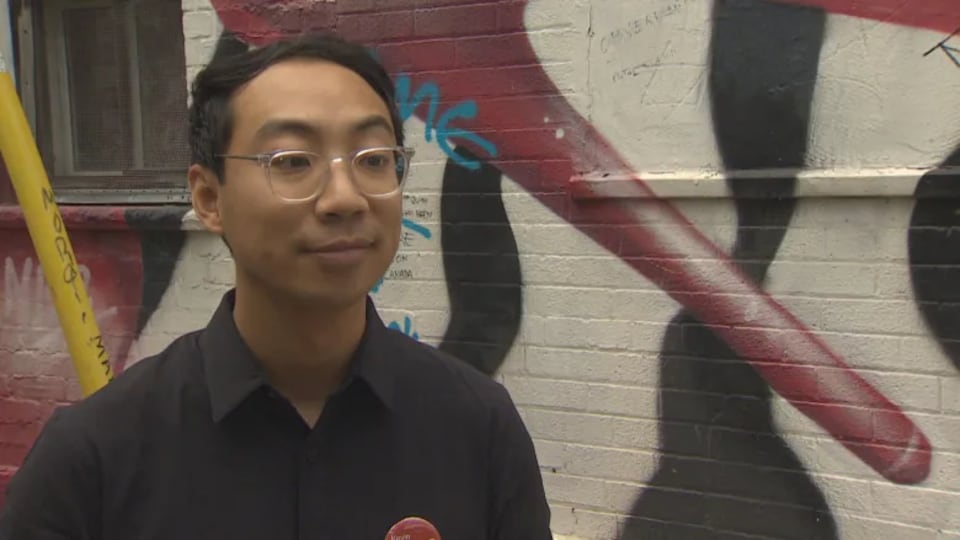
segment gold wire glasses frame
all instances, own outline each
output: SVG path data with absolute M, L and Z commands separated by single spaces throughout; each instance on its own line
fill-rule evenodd
M 410 163 L 415 151 L 407 146 L 364 148 L 343 156 L 328 159 L 314 152 L 295 150 L 283 150 L 251 155 L 218 154 L 219 158 L 248 160 L 258 162 L 264 170 L 270 187 L 274 195 L 287 202 L 299 202 L 311 200 L 321 194 L 331 175 L 333 163 L 346 163 L 350 177 L 361 193 L 370 198 L 388 198 L 401 191 L 409 175 Z

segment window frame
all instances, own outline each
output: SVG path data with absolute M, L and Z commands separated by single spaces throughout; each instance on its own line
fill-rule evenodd
M 71 9 L 114 6 L 123 9 L 124 24 L 127 29 L 133 28 L 132 2 L 121 0 L 22 0 L 14 24 L 17 28 L 18 60 L 16 64 L 18 85 L 27 117 L 33 131 L 58 202 L 65 204 L 189 204 L 190 196 L 187 184 L 187 164 L 180 170 L 152 170 L 144 168 L 120 171 L 74 171 L 74 128 L 67 61 L 66 40 L 63 23 L 65 14 Z M 127 66 L 130 70 L 131 129 L 139 133 L 142 120 L 139 71 L 143 67 L 137 60 L 137 37 L 135 32 L 127 32 L 128 51 Z M 136 164 L 143 161 L 143 139 L 139 135 L 131 137 L 134 141 L 133 156 Z M 186 73 L 184 69 L 182 84 L 187 88 Z M 182 17 L 180 31 L 182 36 Z

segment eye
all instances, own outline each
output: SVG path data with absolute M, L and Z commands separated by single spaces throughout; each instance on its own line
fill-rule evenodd
M 283 173 L 295 173 L 308 171 L 313 165 L 313 156 L 303 153 L 284 153 L 276 156 L 270 162 L 271 169 Z
M 392 165 L 394 160 L 392 151 L 375 151 L 358 156 L 358 166 L 362 169 L 370 171 L 379 171 L 390 168 Z

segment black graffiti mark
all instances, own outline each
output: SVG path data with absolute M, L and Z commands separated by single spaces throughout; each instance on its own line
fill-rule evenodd
M 124 214 L 127 225 L 138 232 L 143 272 L 141 300 L 135 332 L 135 338 L 140 336 L 152 316 L 156 312 L 163 297 L 169 287 L 186 240 L 186 234 L 182 227 L 182 218 L 189 208 L 180 206 L 172 206 L 165 208 L 152 208 L 147 211 L 136 209 L 127 209 Z M 122 371 L 125 361 L 118 359 L 117 370 Z
M 835 522 L 822 492 L 776 429 L 771 410 L 771 389 L 755 370 L 688 312 L 682 309 L 669 323 L 660 352 L 659 411 L 660 457 L 656 472 L 635 501 L 619 540 L 658 538 L 768 538 L 822 540 L 838 538 Z M 717 0 L 714 5 L 709 86 L 715 135 L 726 170 L 770 169 L 797 170 L 804 165 L 810 112 L 826 18 L 823 11 L 755 0 Z M 731 179 L 727 182 L 734 195 L 738 219 L 736 239 L 731 257 L 756 283 L 762 283 L 793 216 L 795 177 Z
M 56 207 L 54 196 L 51 190 L 45 187 L 41 189 L 44 212 L 53 212 L 52 222 L 55 233 L 54 242 L 60 261 L 63 266 L 61 273 L 61 278 L 64 284 L 70 285 L 73 291 L 75 300 L 82 304 L 83 300 L 79 290 L 79 285 L 83 282 L 77 261 L 70 248 L 66 234 L 63 219 L 59 212 L 55 211 Z M 97 358 L 108 380 L 112 380 L 113 376 L 107 351 L 100 333 L 90 338 L 88 344 L 94 346 L 97 350 Z M 80 319 L 81 324 L 86 325 L 88 321 L 88 315 L 86 310 L 81 310 Z
M 61 272 L 61 280 L 66 284 L 71 286 L 76 300 L 82 303 L 82 298 L 79 291 L 78 282 L 78 278 L 80 274 L 76 260 L 69 248 L 69 244 L 65 232 L 65 227 L 61 216 L 59 212 L 54 212 L 52 218 L 52 222 L 56 235 L 54 238 L 54 243 L 61 262 L 63 265 Z M 45 187 L 42 189 L 44 210 L 49 212 L 56 206 L 51 206 L 55 201 L 52 191 Z M 80 321 L 85 323 L 85 318 Z M 84 312 L 81 317 L 85 316 Z
M 491 375 L 500 368 L 519 333 L 522 316 L 522 277 L 516 241 L 501 196 L 501 172 L 460 146 L 454 150 L 463 160 L 475 160 L 482 165 L 476 172 L 459 165 L 452 159 L 447 161 L 442 182 L 441 215 L 441 242 L 445 276 L 451 309 L 450 321 L 439 348 L 468 363 L 482 372 Z
M 960 147 L 959 145 L 940 167 L 924 175 L 918 183 L 915 192 L 915 203 L 907 236 L 910 276 L 916 305 L 929 329 L 948 358 L 960 371 L 960 235 L 955 233 L 960 227 Z
M 639 34 L 647 27 L 656 24 L 678 12 L 689 0 L 678 0 L 664 7 L 654 11 L 643 17 L 632 20 L 625 26 L 608 32 L 600 41 L 600 49 L 601 53 L 606 54 L 609 50 L 611 46 L 619 45 Z
M 958 28 L 938 43 L 925 52 L 922 56 L 927 57 L 928 56 L 938 49 L 941 49 L 952 62 L 960 69 L 960 48 L 949 46 L 946 43 L 953 37 L 960 34 L 960 28 Z
M 98 334 L 90 339 L 90 343 L 97 348 L 97 357 L 101 366 L 104 370 L 104 374 L 111 380 L 113 377 L 108 355 L 101 334 Z

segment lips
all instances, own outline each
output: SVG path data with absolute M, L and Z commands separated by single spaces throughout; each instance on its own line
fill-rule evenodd
M 366 250 L 372 247 L 373 241 L 362 239 L 344 239 L 322 244 L 307 246 L 303 251 L 312 254 L 333 254 L 345 252 Z

